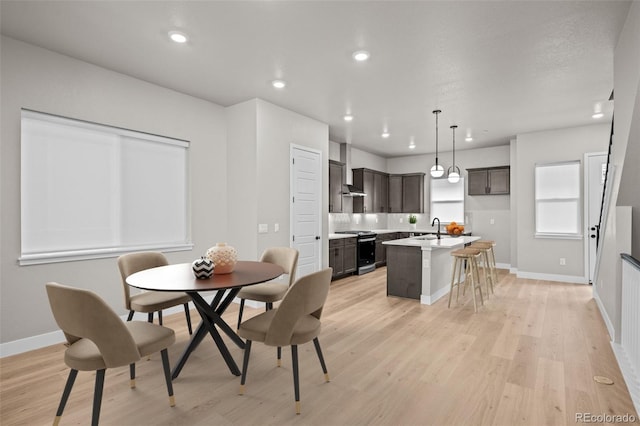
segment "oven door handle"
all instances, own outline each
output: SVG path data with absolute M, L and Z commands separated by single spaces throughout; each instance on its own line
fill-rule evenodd
M 369 238 L 363 239 L 358 240 L 359 244 L 361 242 L 375 242 L 376 240 L 376 239 L 374 236 L 373 238 Z

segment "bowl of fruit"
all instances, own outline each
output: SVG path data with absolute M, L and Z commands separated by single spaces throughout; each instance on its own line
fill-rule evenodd
M 458 237 L 462 235 L 464 231 L 464 225 L 457 224 L 456 222 L 452 222 L 446 226 L 446 230 L 448 234 L 452 237 Z

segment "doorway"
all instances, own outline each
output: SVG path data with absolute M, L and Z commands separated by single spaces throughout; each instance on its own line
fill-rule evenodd
M 299 254 L 296 278 L 301 277 L 320 270 L 321 264 L 322 233 L 321 210 L 322 181 L 321 152 L 309 148 L 291 145 L 291 219 L 291 241 L 292 247 L 298 250 Z
M 585 274 L 588 279 L 589 283 L 593 283 L 596 265 L 597 253 L 597 246 L 600 234 L 600 215 L 607 164 L 607 152 L 599 152 L 597 153 L 585 153 L 585 168 L 584 190 L 585 196 L 585 219 L 584 224 L 585 228 Z

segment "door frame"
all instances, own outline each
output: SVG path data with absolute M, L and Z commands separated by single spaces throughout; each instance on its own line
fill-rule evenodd
M 606 150 L 601 152 L 589 152 L 584 154 L 583 167 L 583 190 L 584 194 L 583 198 L 584 202 L 583 207 L 583 217 L 584 265 L 584 273 L 585 281 L 587 284 L 591 283 L 590 276 L 590 261 L 589 250 L 590 242 L 589 208 L 590 189 L 589 186 L 589 158 L 604 155 L 606 158 L 607 154 Z M 600 235 L 603 235 L 603 230 L 600 230 Z M 598 271 L 594 271 L 594 279 L 595 277 L 595 273 Z
M 318 250 L 318 258 L 316 259 L 318 271 L 322 269 L 322 264 L 325 238 L 323 238 L 324 233 L 323 218 L 322 214 L 323 210 L 323 204 L 324 196 L 322 192 L 324 175 L 323 160 L 322 151 L 320 150 L 301 145 L 290 143 L 290 158 L 289 162 L 290 168 L 290 185 L 289 192 L 290 214 L 289 245 L 293 248 L 293 239 L 295 222 L 294 219 L 294 205 L 293 201 L 294 183 L 295 176 L 294 175 L 293 162 L 295 150 L 300 150 L 310 152 L 319 156 L 319 175 L 317 191 L 319 195 L 318 212 L 318 234 L 321 238 L 319 241 L 320 246 Z

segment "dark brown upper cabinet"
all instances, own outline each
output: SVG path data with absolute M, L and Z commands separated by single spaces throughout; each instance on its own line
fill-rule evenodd
M 329 160 L 329 213 L 338 213 L 343 212 L 343 189 L 345 164 L 333 160 Z
M 468 175 L 468 195 L 501 195 L 510 193 L 510 166 L 502 166 L 498 167 L 467 169 Z

